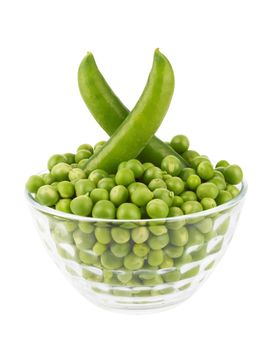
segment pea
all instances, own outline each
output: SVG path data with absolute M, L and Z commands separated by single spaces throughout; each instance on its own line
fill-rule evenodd
M 215 207 L 217 206 L 216 202 L 213 198 L 209 198 L 205 197 L 200 201 L 202 202 L 200 202 L 203 207 L 204 210 L 210 209 Z
M 60 199 L 56 204 L 55 209 L 63 212 L 70 213 L 71 213 L 70 205 L 71 203 L 71 199 Z
M 163 180 L 159 178 L 155 179 L 152 179 L 149 184 L 148 187 L 151 191 L 153 191 L 159 188 L 163 188 L 166 189 L 167 187 L 167 186 L 164 180 Z
M 193 150 L 186 150 L 186 151 L 182 153 L 182 157 L 186 160 L 186 162 L 190 164 L 192 159 L 193 159 L 198 156 L 199 156 L 199 153 Z
M 173 191 L 175 195 L 178 195 L 184 191 L 185 185 L 184 181 L 180 178 L 176 177 L 173 177 L 166 180 L 166 183 L 168 190 Z
M 175 207 L 181 207 L 181 205 L 182 205 L 184 201 L 183 200 L 180 196 L 174 196 L 172 203 L 172 206 Z
M 96 254 L 91 251 L 87 251 L 81 250 L 79 252 L 79 257 L 82 262 L 87 265 L 92 265 L 97 263 L 98 262 L 98 258 Z
M 48 174 L 44 174 L 42 177 L 46 185 L 49 185 L 53 183 L 54 181 L 54 179 L 50 173 L 46 173 Z
M 183 167 L 183 166 L 180 160 L 176 157 L 172 155 L 169 155 L 164 158 L 163 159 L 161 163 L 161 169 L 169 174 L 173 176 L 178 176 L 180 173 Z
M 229 217 L 227 218 L 217 227 L 216 231 L 218 235 L 224 235 L 228 230 L 230 223 L 230 219 Z
M 213 220 L 210 218 L 204 218 L 203 220 L 197 223 L 196 223 L 195 227 L 202 233 L 204 234 L 210 232 L 213 228 Z
M 92 210 L 93 203 L 91 199 L 87 196 L 85 195 L 81 195 L 71 200 L 70 206 L 72 213 L 82 216 L 89 216 Z
M 173 270 L 175 271 L 170 271 L 165 273 L 165 274 L 162 275 L 163 278 L 166 283 L 176 282 L 180 280 L 181 276 L 181 274 L 179 270 Z
M 130 280 L 131 282 L 132 276 L 133 276 L 131 271 L 123 271 L 125 272 L 121 272 L 117 274 L 117 277 L 121 283 L 125 284 L 129 282 Z M 130 295 L 131 297 L 131 294 Z
M 147 244 L 143 243 L 139 244 L 134 244 L 133 248 L 133 252 L 136 256 L 141 257 L 146 257 L 149 252 L 150 249 L 149 248 Z
M 114 206 L 118 206 L 123 203 L 124 203 L 128 200 L 129 194 L 127 188 L 122 185 L 117 185 L 111 189 L 109 196 L 110 196 L 110 201 L 111 201 L 116 205 Z
M 92 171 L 89 175 L 89 179 L 95 183 L 96 186 L 98 182 L 102 179 L 107 177 L 108 176 L 107 172 L 101 169 L 96 169 Z
M 167 256 L 164 256 L 163 262 L 160 264 L 160 268 L 163 269 L 170 268 L 174 266 L 174 260 L 171 258 Z
M 190 278 L 196 276 L 199 272 L 200 270 L 200 266 L 196 266 L 188 270 L 184 273 L 181 276 L 182 281 L 184 279 Z
M 116 185 L 114 180 L 113 178 L 105 177 L 107 178 L 102 178 L 102 179 L 98 181 L 97 187 L 99 188 L 106 189 L 109 193 L 112 189 L 112 188 Z
M 117 269 L 121 267 L 123 262 L 123 259 L 115 256 L 111 252 L 107 250 L 107 251 L 102 254 L 101 257 L 101 263 L 104 268 L 109 269 Z
M 123 168 L 119 170 L 118 170 L 115 177 L 115 181 L 117 185 L 122 185 L 127 186 L 135 181 L 135 177 L 133 172 L 131 169 L 127 168 Z
M 203 183 L 200 185 L 198 187 L 196 192 L 199 199 L 207 198 L 211 198 L 215 199 L 218 195 L 219 191 L 217 186 L 213 183 L 212 183 L 206 182 L 208 183 Z
M 113 243 L 110 248 L 113 255 L 117 257 L 122 258 L 128 255 L 131 249 L 131 247 L 129 243 L 117 244 L 119 243 Z
M 169 208 L 168 206 L 163 200 L 159 199 L 151 199 L 153 200 L 149 201 L 146 207 L 147 214 L 148 214 L 150 218 L 166 218 L 169 212 Z
M 188 231 L 186 227 L 182 227 L 176 230 L 171 230 L 169 233 L 170 238 L 170 242 L 175 246 L 179 246 L 180 247 L 186 245 L 188 241 Z
M 169 244 L 171 245 L 166 246 L 164 249 L 165 254 L 169 257 L 172 258 L 178 258 L 183 254 L 184 248 L 182 247 L 176 246 Z
M 205 258 L 207 254 L 207 246 L 205 245 L 203 246 L 197 250 L 196 250 L 191 253 L 192 259 L 194 261 L 198 261 Z
M 81 179 L 86 179 L 86 177 L 87 177 L 85 172 L 81 169 L 77 168 L 72 168 L 74 169 L 71 169 L 68 175 L 70 181 L 75 182 Z
M 161 276 L 159 275 L 155 275 L 155 277 L 151 279 L 147 279 L 143 281 L 144 285 L 149 286 L 155 286 L 163 284 L 163 280 Z M 154 292 L 154 293 L 158 293 L 157 295 L 163 291 L 163 289 L 162 289 L 159 291 L 151 291 L 151 295 Z M 171 294 L 171 291 L 170 292 Z
M 226 184 L 225 179 L 218 176 L 214 176 L 211 180 L 209 180 L 210 183 L 214 183 L 216 185 L 219 190 L 224 190 L 226 188 Z
M 127 164 L 127 161 L 122 161 L 118 166 L 117 170 L 119 170 L 125 168 L 126 168 Z
M 180 216 L 184 214 L 182 210 L 178 207 L 171 207 L 170 206 L 169 211 L 168 217 L 175 217 Z
M 109 194 L 107 190 L 102 188 L 95 188 L 91 191 L 90 196 L 91 200 L 92 198 L 93 203 L 95 203 L 101 200 L 108 200 L 109 198 Z
M 218 195 L 216 199 L 217 204 L 220 205 L 225 203 L 229 201 L 233 198 L 231 193 L 229 191 L 221 190 Z
M 26 188 L 28 192 L 33 193 L 37 193 L 38 189 L 42 186 L 45 185 L 45 181 L 44 180 L 41 176 L 37 175 L 34 175 L 30 176 L 26 184 Z
M 48 161 L 47 166 L 50 171 L 51 171 L 54 166 L 59 163 L 64 163 L 66 162 L 66 158 L 62 155 L 60 154 L 56 154 L 52 156 L 51 156 Z
M 53 178 L 57 181 L 61 181 L 68 180 L 68 175 L 71 170 L 72 169 L 70 165 L 62 162 L 63 163 L 57 163 L 51 170 L 51 174 Z
M 164 259 L 164 255 L 163 250 L 151 250 L 148 255 L 148 264 L 153 267 L 156 267 L 162 264 Z
M 77 151 L 83 150 L 87 150 L 92 153 L 93 153 L 93 148 L 90 144 L 84 143 L 86 144 L 81 144 L 77 149 Z
M 66 153 L 62 156 L 64 156 L 66 163 L 70 165 L 74 163 L 75 163 L 75 154 L 71 153 Z
M 154 167 L 154 164 L 150 162 L 147 162 L 142 164 L 144 171 L 151 167 Z
M 225 167 L 229 166 L 229 165 L 228 161 L 224 160 L 221 160 L 217 162 L 216 167 L 216 168 L 219 167 Z
M 243 177 L 243 173 L 241 168 L 237 165 L 228 165 L 224 170 L 224 176 L 227 183 L 233 185 L 239 184 L 242 181 Z
M 59 200 L 59 196 L 57 191 L 53 186 L 49 185 L 42 185 L 38 190 L 36 196 L 37 201 L 41 204 L 47 206 L 51 206 L 55 205 L 58 201 Z
M 186 191 L 182 192 L 180 196 L 183 200 L 184 202 L 189 201 L 196 201 L 197 199 L 196 193 L 191 191 Z
M 207 242 L 211 240 L 213 238 L 217 236 L 217 232 L 215 231 L 211 231 L 204 234 L 205 243 L 206 242 Z
M 190 214 L 202 211 L 203 209 L 202 205 L 197 201 L 187 201 L 182 204 L 181 208 L 183 211 L 185 215 Z
M 168 231 L 166 227 L 167 226 L 161 225 L 152 225 L 148 227 L 150 232 L 154 235 L 157 236 L 163 235 L 167 233 Z
M 142 187 L 138 188 L 131 193 L 131 201 L 135 204 L 139 206 L 145 206 L 153 197 L 153 193 L 146 187 Z
M 169 242 L 169 238 L 168 234 L 164 234 L 159 236 L 154 236 L 154 235 L 149 238 L 148 243 L 149 247 L 153 250 L 159 250 L 165 247 Z
M 201 180 L 199 176 L 194 174 L 192 175 L 190 175 L 187 179 L 186 183 L 187 187 L 191 190 L 196 190 L 199 185 L 201 184 Z
M 202 233 L 198 230 L 197 229 L 197 228 L 192 225 L 191 224 L 188 228 L 189 237 L 187 245 L 187 247 L 191 247 L 193 246 L 200 245 L 204 244 L 204 237 Z
M 180 267 L 184 265 L 192 262 L 192 256 L 189 254 L 184 252 L 181 257 L 174 259 L 174 264 L 176 267 Z
M 130 239 L 130 234 L 129 230 L 121 228 L 122 227 L 113 227 L 111 231 L 111 233 L 113 240 L 117 243 L 122 244 L 128 242 Z
M 188 138 L 184 135 L 177 135 L 173 137 L 170 143 L 171 147 L 178 153 L 181 154 L 187 151 L 189 147 L 189 142 Z
M 117 219 L 124 220 L 134 220 L 141 219 L 141 212 L 140 210 L 135 204 L 131 203 L 124 203 L 120 205 L 117 210 Z
M 74 196 L 75 192 L 74 186 L 71 182 L 67 181 L 62 181 L 57 184 L 57 189 L 59 193 L 62 198 L 72 198 Z
M 198 165 L 197 170 L 197 172 L 200 177 L 204 180 L 208 180 L 212 178 L 213 176 L 214 170 L 212 164 L 208 161 L 203 161 Z
M 93 208 L 92 213 L 92 217 L 96 218 L 113 219 L 115 218 L 116 211 L 115 207 L 113 203 L 107 200 L 98 200 L 100 201 L 96 202 Z
M 151 180 L 158 178 L 162 179 L 162 170 L 160 168 L 153 166 L 152 166 L 147 169 L 146 169 L 144 173 L 143 180 L 146 183 L 144 184 L 149 184 Z
M 207 156 L 198 156 L 194 158 L 191 161 L 191 166 L 195 169 L 197 169 L 198 165 L 203 161 L 208 161 L 209 163 L 209 160 Z
M 92 248 L 96 241 L 94 234 L 90 233 L 85 233 L 79 230 L 76 230 L 73 234 L 73 238 L 77 247 L 78 248 L 83 250 L 90 249 Z
M 93 247 L 92 249 L 94 253 L 98 256 L 101 256 L 107 249 L 107 245 L 100 242 L 96 242 Z
M 95 185 L 91 180 L 87 179 L 81 179 L 75 182 L 75 188 L 76 196 L 85 195 L 83 194 L 91 193 L 94 188 L 95 190 Z
M 140 257 L 135 255 L 134 253 L 131 253 L 125 257 L 124 260 L 124 265 L 126 269 L 131 270 L 137 270 L 141 269 L 144 263 L 144 259 Z
M 100 150 L 100 148 L 102 148 L 106 143 L 106 141 L 101 141 L 97 142 L 94 146 L 94 152 L 96 152 Z
M 88 159 L 81 159 L 77 164 L 77 168 L 81 168 L 79 169 L 84 170 L 88 161 Z M 84 171 L 87 175 L 87 176 L 89 175 L 86 170 Z
M 128 168 L 132 171 L 135 177 L 136 178 L 141 178 L 144 172 L 144 168 L 142 164 L 139 160 L 135 159 L 130 159 L 132 160 L 127 161 L 126 166 Z
M 104 244 L 105 245 L 110 243 L 112 239 L 111 236 L 110 229 L 106 227 L 97 227 L 95 230 L 95 234 L 96 240 L 100 243 Z
M 222 179 L 225 180 L 223 173 L 215 169 L 213 174 L 213 178 L 216 178 L 217 177 Z
M 91 151 L 84 149 L 80 149 L 82 150 L 78 150 L 75 156 L 75 162 L 78 163 L 82 160 L 84 159 L 88 159 L 92 156 L 92 152 L 89 152 Z
M 144 183 L 138 182 L 134 182 L 128 186 L 128 190 L 131 195 L 135 190 L 142 188 L 145 189 L 145 188 L 148 189 L 148 188 Z
M 233 198 L 237 196 L 240 192 L 238 188 L 233 185 L 228 184 L 226 190 L 231 193 L 231 194 Z
M 154 198 L 163 200 L 169 207 L 172 205 L 174 198 L 174 194 L 173 192 L 168 190 L 164 188 L 158 188 L 153 191 Z
M 80 230 L 84 233 L 92 233 L 94 230 L 94 225 L 92 223 L 84 221 L 80 221 L 82 222 L 79 222 L 78 226 Z
M 148 239 L 149 235 L 149 230 L 144 226 L 140 227 L 137 227 L 133 229 L 131 234 L 132 238 L 133 241 L 138 244 L 144 243 Z
M 195 175 L 196 173 L 196 171 L 192 168 L 185 168 L 180 172 L 180 176 L 183 181 L 187 181 L 188 177 L 192 175 Z

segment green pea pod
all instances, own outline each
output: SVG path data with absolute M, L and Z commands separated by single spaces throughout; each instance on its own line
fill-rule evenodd
M 112 90 L 97 67 L 95 60 L 92 54 L 88 53 L 81 63 L 78 72 L 78 82 L 81 95 L 84 101 L 92 114 L 101 127 L 110 135 L 114 133 L 124 120 L 130 113 L 126 106 L 119 99 Z M 156 137 L 154 135 L 144 149 L 140 153 L 138 157 L 142 162 L 152 162 L 159 167 L 163 158 L 168 155 L 173 155 L 180 159 L 183 165 L 187 166 L 186 161 L 168 145 Z
M 116 170 L 119 163 L 126 160 L 137 157 L 147 144 L 154 134 L 160 125 L 168 109 L 174 90 L 174 76 L 172 68 L 166 57 L 157 49 L 154 54 L 154 58 L 152 68 L 147 83 L 141 96 L 134 108 L 113 134 L 108 142 L 103 146 L 101 150 L 92 156 L 86 164 L 85 169 L 89 171 L 99 168 L 112 172 Z

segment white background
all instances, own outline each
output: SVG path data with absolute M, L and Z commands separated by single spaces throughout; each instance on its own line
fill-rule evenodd
M 167 349 L 171 348 L 194 349 L 268 349 L 269 276 L 268 175 L 269 62 L 269 14 L 267 1 L 199 1 L 116 1 L 11 1 L 0 2 L 0 53 L 1 187 L 1 258 L 0 316 L 1 326 L 0 345 L 1 349 L 102 349 Z M 152 61 L 153 51 L 157 46 L 169 57 L 174 68 L 176 80 L 176 89 L 170 110 L 157 134 L 168 141 L 175 133 L 186 133 L 191 141 L 191 147 L 215 159 L 225 158 L 242 166 L 249 184 L 249 192 L 236 234 L 225 256 L 204 286 L 189 300 L 166 312 L 146 315 L 130 315 L 114 313 L 97 308 L 82 297 L 70 286 L 47 255 L 37 235 L 23 195 L 24 184 L 28 176 L 44 168 L 48 157 L 53 153 L 74 151 L 79 144 L 86 142 L 93 143 L 107 137 L 90 115 L 79 94 L 76 78 L 78 66 L 86 51 L 92 50 L 100 68 L 115 91 L 130 109 L 135 104 L 145 84 Z

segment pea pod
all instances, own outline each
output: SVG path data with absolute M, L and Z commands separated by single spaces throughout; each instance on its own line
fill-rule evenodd
M 92 54 L 88 53 L 81 63 L 78 72 L 78 82 L 81 95 L 88 108 L 99 124 L 109 135 L 112 135 L 130 113 L 126 106 L 119 99 L 112 90 L 97 67 L 95 60 Z M 140 153 L 138 157 L 142 162 L 151 162 L 158 166 L 160 166 L 162 159 L 168 155 L 173 155 L 180 159 L 183 165 L 187 165 L 185 160 L 168 145 L 156 137 L 154 135 L 144 149 Z
M 86 170 L 91 171 L 97 168 L 103 169 L 109 172 L 115 171 L 119 163 L 126 160 L 137 157 L 147 144 L 154 134 L 160 125 L 168 109 L 174 90 L 174 76 L 172 68 L 166 57 L 157 49 L 154 54 L 154 58 L 152 68 L 147 83 L 141 96 L 134 108 L 113 134 L 108 142 L 104 145 L 102 149 L 91 157 L 85 167 Z

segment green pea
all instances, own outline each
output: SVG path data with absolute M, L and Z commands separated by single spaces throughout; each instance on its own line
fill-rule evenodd
M 142 164 L 139 160 L 135 159 L 131 159 L 126 163 L 126 167 L 130 169 L 133 173 L 135 177 L 135 178 L 139 178 L 143 175 L 144 171 L 144 168 Z
M 207 198 L 211 198 L 215 199 L 218 195 L 219 191 L 217 186 L 213 183 L 207 182 L 208 183 L 203 183 L 200 185 L 198 187 L 196 192 L 199 199 Z
M 146 209 L 147 213 L 149 216 L 149 217 L 154 219 L 157 218 L 166 218 L 169 212 L 169 208 L 168 206 L 163 200 L 159 199 L 153 199 L 147 204 Z
M 134 182 L 128 186 L 128 190 L 131 195 L 135 190 L 142 188 L 145 189 L 145 188 L 148 189 L 148 188 L 144 183 L 138 182 Z
M 108 176 L 107 172 L 101 169 L 96 169 L 92 171 L 89 175 L 89 179 L 95 183 L 96 186 L 98 182 L 102 179 L 107 177 Z
M 116 205 L 114 206 L 118 206 L 123 203 L 124 203 L 128 200 L 129 194 L 127 188 L 122 185 L 117 185 L 111 189 L 109 196 L 110 196 L 110 201 L 111 201 Z
M 117 274 L 117 277 L 121 283 L 125 284 L 132 280 L 133 275 L 131 271 L 123 271 L 125 272 L 121 272 Z
M 164 274 L 162 276 L 165 282 L 170 283 L 172 282 L 176 282 L 180 280 L 181 276 L 181 274 L 179 270 L 173 270 L 175 271 L 171 271 L 167 272 Z
M 63 212 L 70 213 L 71 213 L 70 205 L 71 203 L 71 199 L 60 199 L 56 204 L 55 209 Z
M 109 269 L 117 269 L 121 267 L 123 263 L 123 259 L 115 256 L 111 252 L 107 250 L 107 251 L 102 254 L 101 257 L 101 263 L 104 268 Z
M 120 258 L 124 257 L 128 255 L 131 249 L 131 247 L 129 243 L 117 244 L 119 243 L 113 243 L 110 248 L 113 255 Z
M 186 227 L 182 227 L 176 230 L 171 230 L 169 233 L 170 238 L 170 242 L 175 246 L 179 246 L 180 247 L 186 245 L 188 241 L 188 231 Z
M 196 276 L 199 272 L 200 270 L 200 266 L 196 266 L 188 270 L 184 273 L 181 276 L 181 280 L 189 278 Z
M 84 221 L 82 221 L 78 223 L 78 226 L 80 230 L 84 233 L 92 233 L 94 230 L 94 225 L 92 223 Z
M 151 249 L 154 250 L 159 250 L 165 247 L 169 242 L 169 238 L 168 234 L 162 234 L 164 235 L 156 236 L 152 235 L 148 240 L 148 244 Z
M 124 203 L 120 205 L 117 210 L 117 219 L 124 220 L 134 220 L 141 219 L 141 212 L 139 208 L 135 204 L 131 203 Z
M 91 193 L 94 188 L 95 190 L 95 185 L 91 180 L 87 179 L 81 179 L 75 182 L 75 188 L 76 196 L 85 195 L 83 194 Z
M 79 169 L 84 170 L 88 161 L 88 159 L 83 159 L 79 161 L 77 165 L 77 168 L 81 168 Z M 86 170 L 84 171 L 86 175 L 87 174 L 88 177 L 88 174 Z
M 197 169 L 198 165 L 203 161 L 205 161 L 209 162 L 209 160 L 207 156 L 198 156 L 196 157 L 191 160 L 191 166 L 195 169 Z
M 179 216 L 184 215 L 183 211 L 178 207 L 170 207 L 169 210 L 168 217 L 175 217 Z
M 92 271 L 86 270 L 88 269 L 83 269 L 82 272 L 82 277 L 87 280 L 95 282 L 102 282 L 103 280 L 102 275 L 100 275 L 97 273 Z
M 243 173 L 241 168 L 237 165 L 228 165 L 224 170 L 224 176 L 227 183 L 233 185 L 239 184 L 242 181 L 243 177 Z
M 171 147 L 178 153 L 181 154 L 187 151 L 189 147 L 189 142 L 188 138 L 184 135 L 177 135 L 173 137 L 170 143 Z
M 167 233 L 168 231 L 166 227 L 167 226 L 161 225 L 152 225 L 148 227 L 149 230 L 153 235 L 158 236 L 162 235 Z
M 125 168 L 126 168 L 127 164 L 127 161 L 122 161 L 118 166 L 117 170 L 119 170 Z
M 187 179 L 186 183 L 187 187 L 191 190 L 196 190 L 199 185 L 201 184 L 201 180 L 199 176 L 194 174 L 192 175 L 190 175 Z
M 164 259 L 164 255 L 163 250 L 151 250 L 148 255 L 148 264 L 153 267 L 156 267 L 162 264 Z
M 204 237 L 202 233 L 194 226 L 193 225 L 189 225 L 188 228 L 189 237 L 187 245 L 187 247 L 191 247 L 193 246 L 200 245 L 204 244 Z
M 92 152 L 89 152 L 91 151 L 84 149 L 82 149 L 78 151 L 77 152 L 75 156 L 75 162 L 78 163 L 82 160 L 84 159 L 88 159 L 92 156 Z
M 189 201 L 196 201 L 197 199 L 196 193 L 192 191 L 186 191 L 182 192 L 180 196 L 183 200 L 184 202 Z
M 176 246 L 169 244 L 171 245 L 166 246 L 164 249 L 165 254 L 169 257 L 175 259 L 173 258 L 178 258 L 183 254 L 184 248 L 182 247 Z
M 227 191 L 231 193 L 232 197 L 235 198 L 240 192 L 240 190 L 236 187 L 233 185 L 228 184 L 226 188 Z
M 142 164 L 144 171 L 151 167 L 154 167 L 154 164 L 150 162 L 147 162 Z
M 135 177 L 133 172 L 131 169 L 127 168 L 123 168 L 119 170 L 118 170 L 115 177 L 115 181 L 117 185 L 122 185 L 127 186 L 135 181 Z
M 74 169 L 71 169 L 68 175 L 70 181 L 74 182 L 73 183 L 81 179 L 86 179 L 86 177 L 87 177 L 85 172 L 81 169 L 77 168 L 72 168 Z
M 219 167 L 225 167 L 229 166 L 229 165 L 228 161 L 224 160 L 221 160 L 217 162 L 216 167 L 216 168 Z
M 185 215 L 190 214 L 202 211 L 203 209 L 202 205 L 197 201 L 187 201 L 182 204 L 181 208 L 183 211 Z
M 56 154 L 52 156 L 51 156 L 48 161 L 47 165 L 48 169 L 49 170 L 51 171 L 54 166 L 59 163 L 64 163 L 66 162 L 66 158 L 62 155 L 60 154 Z
M 169 174 L 165 174 L 165 172 L 162 177 L 162 178 L 165 182 L 167 179 L 174 177 L 173 176 Z
M 54 228 L 51 233 L 53 240 L 57 243 L 64 243 L 73 244 L 74 242 L 72 233 L 68 232 L 63 225 L 59 225 L 55 227 Z
M 94 245 L 92 249 L 94 253 L 98 256 L 101 256 L 107 249 L 107 245 L 97 241 Z
M 113 219 L 115 218 L 116 210 L 116 209 L 113 203 L 107 200 L 98 200 L 100 201 L 96 202 L 93 208 L 92 213 L 92 217 L 96 218 Z
M 182 205 L 184 201 L 183 200 L 180 196 L 174 196 L 172 203 L 172 206 L 175 207 L 181 207 L 181 205 Z
M 131 201 L 138 206 L 145 206 L 153 197 L 153 193 L 146 187 L 144 187 L 140 186 L 142 187 L 135 189 L 137 190 L 132 191 L 131 196 Z
M 48 174 L 44 174 L 42 177 L 46 185 L 49 185 L 53 183 L 54 181 L 54 179 L 50 173 L 46 173 Z
M 184 265 L 192 262 L 192 256 L 189 254 L 184 252 L 179 258 L 174 259 L 174 264 L 177 268 L 178 267 L 184 266 Z
M 213 238 L 217 236 L 217 232 L 215 231 L 211 231 L 204 234 L 205 243 L 206 242 L 208 242 Z
M 68 180 L 68 175 L 71 170 L 72 169 L 70 165 L 62 162 L 63 163 L 57 163 L 56 166 L 55 164 L 51 170 L 51 174 L 53 178 L 57 181 L 61 181 Z
M 166 183 L 168 190 L 173 191 L 175 195 L 178 195 L 184 191 L 185 185 L 184 181 L 180 178 L 176 177 L 173 177 L 166 180 Z
M 42 186 L 45 185 L 45 181 L 44 180 L 41 176 L 37 175 L 34 175 L 30 176 L 26 184 L 26 188 L 28 192 L 33 193 L 37 193 L 38 189 Z
M 144 259 L 140 257 L 135 255 L 134 253 L 131 253 L 125 257 L 124 258 L 124 265 L 126 269 L 131 270 L 137 270 L 141 269 L 144 263 Z
M 192 168 L 184 168 L 180 173 L 180 177 L 183 181 L 187 181 L 188 177 L 192 175 L 195 175 L 196 173 L 196 171 Z
M 106 141 L 101 141 L 97 142 L 94 146 L 94 152 L 96 152 L 100 150 L 100 148 L 102 148 L 106 143 Z
M 138 244 L 144 243 L 148 239 L 149 235 L 149 230 L 144 226 L 140 227 L 137 227 L 133 229 L 131 234 L 132 238 L 133 241 Z
M 182 157 L 186 160 L 186 162 L 190 164 L 192 160 L 193 159 L 198 156 L 199 156 L 199 153 L 193 150 L 188 150 L 182 153 Z
M 208 180 L 212 178 L 214 173 L 214 169 L 212 165 L 209 161 L 203 161 L 198 165 L 197 170 L 197 172 L 200 177 L 204 180 Z
M 163 269 L 170 268 L 174 266 L 174 260 L 171 258 L 167 256 L 164 256 L 163 262 L 160 264 L 160 268 Z
M 200 201 L 202 202 L 200 202 L 204 210 L 210 209 L 215 207 L 217 206 L 216 202 L 213 198 L 209 198 L 205 197 Z
M 85 233 L 81 231 L 78 228 L 73 234 L 73 238 L 78 249 L 87 250 L 87 249 L 91 249 L 96 242 L 96 239 L 94 234 L 90 233 Z
M 71 165 L 71 164 L 75 163 L 75 154 L 71 153 L 66 153 L 62 156 L 64 156 L 66 163 Z
M 227 218 L 217 227 L 216 231 L 218 235 L 224 235 L 228 230 L 230 223 L 230 219 L 229 217 Z
M 57 184 L 57 189 L 59 193 L 62 198 L 72 198 L 74 196 L 75 192 L 74 186 L 71 182 L 67 181 L 62 181 Z
M 149 184 L 148 187 L 151 191 L 153 191 L 159 188 L 163 188 L 166 189 L 167 187 L 167 186 L 164 180 L 163 180 L 159 178 L 155 179 L 152 179 Z
M 79 253 L 79 257 L 82 262 L 87 265 L 93 265 L 97 263 L 98 261 L 98 256 L 94 253 L 92 251 L 88 251 L 80 250 Z
M 216 203 L 219 205 L 223 204 L 229 201 L 233 198 L 231 193 L 229 191 L 221 190 L 218 195 L 216 199 Z
M 98 188 L 106 189 L 109 193 L 115 185 L 116 185 L 114 179 L 112 178 L 106 177 L 108 178 L 103 178 L 100 180 L 99 181 L 97 185 Z
M 148 245 L 144 243 L 138 244 L 137 243 L 133 245 L 133 252 L 136 256 L 141 257 L 146 257 L 149 252 L 150 249 L 149 249 Z
M 197 250 L 193 251 L 191 254 L 193 261 L 197 261 L 201 260 L 205 258 L 207 254 L 207 246 L 205 245 L 203 246 Z
M 163 280 L 161 276 L 159 275 L 155 275 L 155 277 L 151 279 L 147 279 L 143 281 L 144 285 L 152 287 L 153 286 L 155 286 L 163 284 Z M 160 294 L 162 290 L 160 292 L 158 291 L 154 291 L 156 293 L 157 292 L 159 296 L 159 292 Z M 153 290 L 152 292 L 151 290 L 151 295 L 153 292 Z M 171 294 L 171 291 L 170 292 Z
M 87 196 L 86 195 L 82 195 L 72 199 L 72 200 L 70 204 L 71 211 L 76 215 L 85 216 L 89 216 L 92 210 L 93 203 L 91 199 Z
M 213 220 L 210 218 L 204 218 L 203 220 L 195 224 L 195 226 L 200 232 L 204 234 L 210 232 L 213 228 Z
M 161 163 L 161 169 L 169 174 L 174 176 L 178 176 L 180 173 L 183 167 L 183 166 L 180 160 L 176 157 L 172 155 L 169 155 L 164 158 L 163 159 Z
M 81 144 L 77 149 L 77 151 L 83 150 L 87 150 L 91 152 L 92 154 L 93 152 L 93 147 L 89 144 L 85 143 L 87 144 Z
M 158 178 L 162 179 L 162 170 L 159 168 L 154 166 L 150 166 L 152 167 L 147 168 L 144 173 L 143 178 L 143 182 L 144 180 L 145 184 L 149 184 L 151 180 Z
M 122 227 L 113 227 L 111 231 L 111 233 L 113 240 L 117 243 L 122 244 L 128 242 L 130 239 L 130 234 L 129 230 L 121 228 Z
M 95 203 L 101 200 L 108 200 L 109 198 L 109 194 L 107 190 L 102 188 L 95 188 L 91 191 L 90 196 L 91 200 L 92 198 L 93 203 Z
M 96 240 L 100 243 L 104 244 L 105 245 L 110 243 L 112 239 L 111 236 L 110 229 L 106 227 L 97 227 L 95 230 L 95 234 Z
M 36 196 L 37 201 L 41 204 L 47 206 L 51 206 L 55 205 L 58 201 L 59 200 L 59 196 L 57 191 L 53 186 L 49 185 L 42 185 L 38 190 Z
M 174 198 L 174 194 L 173 192 L 168 190 L 164 188 L 158 188 L 153 191 L 154 198 L 163 200 L 169 207 L 172 205 Z
M 219 190 L 224 190 L 226 188 L 226 184 L 225 179 L 218 176 L 214 176 L 211 180 L 209 180 L 210 183 L 214 183 L 216 185 Z

